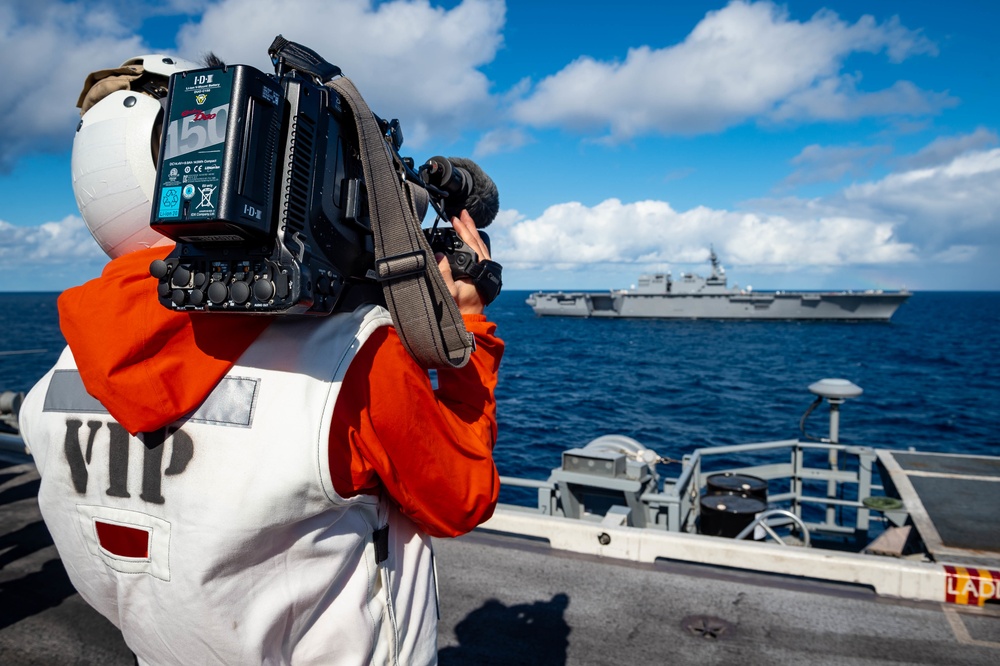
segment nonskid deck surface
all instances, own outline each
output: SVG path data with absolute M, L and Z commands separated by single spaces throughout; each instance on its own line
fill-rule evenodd
M 645 663 L 704 664 L 734 661 L 750 664 L 846 663 L 851 664 L 907 663 L 992 664 L 1000 662 L 1000 611 L 956 608 L 937 604 L 890 601 L 858 588 L 676 564 L 638 565 L 554 551 L 543 543 L 478 531 L 457 540 L 435 540 L 440 594 L 439 652 L 442 664 L 628 664 Z M 117 630 L 84 603 L 70 585 L 36 507 L 38 476 L 32 464 L 0 462 L 0 663 L 7 665 L 83 663 L 130 666 L 133 659 Z
M 860 588 L 674 563 L 641 565 L 553 551 L 546 544 L 476 531 L 461 539 L 435 542 L 441 597 L 442 628 L 439 633 L 441 664 L 710 664 L 721 663 L 776 664 L 828 663 L 845 664 L 994 664 L 1000 662 L 1000 612 L 993 609 L 967 611 L 930 603 L 887 600 Z
M 893 451 L 879 451 L 879 458 L 920 533 L 929 552 L 935 560 L 961 564 L 1000 567 L 1000 518 L 996 515 L 1000 502 L 1000 459 L 993 457 Z
M 36 500 L 39 479 L 33 464 L 24 456 L 17 458 L 8 455 L 0 448 L 0 664 L 7 666 L 82 664 L 134 666 L 134 661 L 118 630 L 83 601 L 70 584 L 55 547 L 41 519 Z

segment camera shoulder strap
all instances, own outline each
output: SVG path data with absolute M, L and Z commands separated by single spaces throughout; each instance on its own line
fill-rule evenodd
M 404 181 L 402 167 L 393 159 L 377 121 L 352 82 L 344 76 L 325 83 L 340 95 L 350 109 L 357 128 L 361 160 L 368 193 L 369 209 L 374 242 L 376 279 L 381 283 L 388 309 L 399 336 L 410 355 L 423 367 L 432 368 L 462 367 L 467 363 L 474 348 L 474 338 L 466 329 L 460 313 L 434 261 L 434 255 L 421 229 L 416 210 L 415 194 Z

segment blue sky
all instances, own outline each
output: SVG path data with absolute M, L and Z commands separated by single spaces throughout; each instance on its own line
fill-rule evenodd
M 10 68 L 0 101 L 0 266 L 0 290 L 61 290 L 97 275 L 105 259 L 79 217 L 70 182 L 69 155 L 78 115 L 74 105 L 84 77 L 92 70 L 116 66 L 131 56 L 163 51 L 196 60 L 211 49 L 228 62 L 268 67 L 266 49 L 276 33 L 314 48 L 353 79 L 376 114 L 400 119 L 406 139 L 403 152 L 420 162 L 435 154 L 473 157 L 495 180 L 501 193 L 501 213 L 489 229 L 508 289 L 626 287 L 648 270 L 704 271 L 710 245 L 719 253 L 732 281 L 759 289 L 1000 289 L 1000 161 L 997 27 L 1000 4 L 985 0 L 960 2 L 793 0 L 786 2 L 541 2 L 486 0 L 455 2 L 340 0 L 86 0 L 9 0 L 0 9 L 0 55 Z

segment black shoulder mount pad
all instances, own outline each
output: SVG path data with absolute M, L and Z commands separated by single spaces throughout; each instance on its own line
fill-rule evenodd
M 482 260 L 469 268 L 467 272 L 473 283 L 483 298 L 485 306 L 491 304 L 501 291 L 502 285 L 502 266 L 497 262 L 490 260 Z

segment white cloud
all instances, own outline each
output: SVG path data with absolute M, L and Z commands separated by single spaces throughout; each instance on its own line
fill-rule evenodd
M 44 266 L 48 267 L 68 265 L 80 261 L 95 261 L 103 264 L 108 259 L 93 239 L 81 218 L 72 214 L 59 221 L 46 223 L 36 226 L 16 226 L 4 221 L 0 220 L 0 265 L 7 269 Z
M 965 264 L 975 259 L 980 253 L 980 249 L 974 246 L 960 245 L 954 245 L 941 252 L 934 254 L 931 260 L 937 263 L 950 264 L 948 263 L 959 264 Z
M 821 146 L 817 144 L 811 144 L 803 149 L 791 162 L 797 169 L 785 179 L 779 189 L 810 183 L 823 182 L 836 182 L 847 176 L 860 177 L 876 163 L 891 153 L 891 148 L 883 145 L 869 146 Z
M 623 62 L 601 62 L 588 57 L 579 58 L 559 72 L 542 80 L 528 96 L 513 106 L 513 115 L 520 121 L 533 126 L 558 126 L 587 131 L 609 131 L 611 140 L 623 140 L 646 133 L 693 134 L 718 131 L 753 118 L 765 121 L 849 119 L 867 115 L 932 113 L 953 102 L 947 95 L 924 92 L 909 82 L 899 82 L 885 90 L 869 93 L 858 91 L 856 77 L 840 73 L 844 59 L 853 53 L 886 51 L 892 62 L 920 53 L 934 53 L 934 47 L 918 33 L 906 29 L 895 19 L 879 25 L 869 15 L 850 25 L 824 9 L 805 22 L 791 21 L 786 11 L 769 2 L 749 3 L 737 0 L 720 10 L 708 13 L 682 44 L 658 50 L 647 46 L 631 49 Z
M 913 155 L 900 159 L 899 163 L 900 167 L 907 170 L 916 169 L 942 164 L 963 153 L 992 146 L 998 143 L 997 133 L 980 126 L 973 132 L 968 134 L 946 137 L 940 137 L 936 139 L 923 149 Z
M 531 137 L 521 128 L 500 128 L 486 132 L 474 147 L 473 155 L 478 158 L 498 153 L 513 151 L 533 141 Z
M 953 244 L 976 244 L 984 241 L 993 244 L 1000 242 L 1000 147 L 995 149 L 966 152 L 940 165 L 895 173 L 879 181 L 854 185 L 845 190 L 841 200 L 834 203 L 869 216 L 902 221 L 901 229 L 908 237 L 919 238 L 926 247 L 938 250 Z
M 272 71 L 266 51 L 276 34 L 309 47 L 340 68 L 354 82 L 372 110 L 382 117 L 400 118 L 407 145 L 422 146 L 431 135 L 457 136 L 457 132 L 473 123 L 487 121 L 495 114 L 489 79 L 476 68 L 493 60 L 501 45 L 506 5 L 500 0 L 466 0 L 451 9 L 432 7 L 427 0 L 399 0 L 375 4 L 370 0 L 287 0 L 277 9 L 272 0 L 223 0 L 207 8 L 199 22 L 185 26 L 177 37 L 181 53 L 194 58 L 210 50 L 227 62 L 251 64 L 266 71 Z
M 110 5 L 105 3 L 49 2 L 21 2 L 0 6 L 0 61 L 7 63 L 4 74 L 4 84 L 0 89 L 0 116 L 6 120 L 0 127 L 0 172 L 11 170 L 18 158 L 30 152 L 60 151 L 69 149 L 78 115 L 75 104 L 85 78 L 90 71 L 108 66 L 116 66 L 129 57 L 149 51 L 139 38 L 133 35 Z
M 856 77 L 846 76 L 837 79 L 826 79 L 807 89 L 793 92 L 788 98 L 780 102 L 767 119 L 775 121 L 807 121 L 811 120 L 846 121 L 868 116 L 881 116 L 898 115 L 919 116 L 935 113 L 942 108 L 957 105 L 956 101 L 945 94 L 922 91 L 910 82 L 898 82 L 886 90 L 869 93 L 859 93 L 856 88 Z
M 203 13 L 198 21 L 184 26 L 177 38 L 177 54 L 196 61 L 212 50 L 229 62 L 250 64 L 272 72 L 266 50 L 278 32 L 317 51 L 353 78 L 374 112 L 382 116 L 400 118 L 408 145 L 422 145 L 430 134 L 452 136 L 476 123 L 488 124 L 496 113 L 489 80 L 476 68 L 492 60 L 501 44 L 506 9 L 502 0 L 467 0 L 449 10 L 431 6 L 427 0 L 397 0 L 375 3 L 371 0 L 289 0 L 278 6 L 270 0 L 172 0 L 158 4 L 118 0 L 17 0 L 0 4 L 0 60 L 9 64 L 0 94 L 0 116 L 6 121 L 0 129 L 0 173 L 11 170 L 21 156 L 41 152 L 64 152 L 70 148 L 79 113 L 74 106 L 86 75 L 93 70 L 117 66 L 129 57 L 172 49 L 170 44 L 146 45 L 135 32 L 142 21 L 152 16 Z
M 828 197 L 805 200 L 793 197 L 754 200 L 745 203 L 744 207 L 793 220 L 824 220 L 842 216 L 863 220 L 877 221 L 891 229 L 896 242 L 913 248 L 913 254 L 921 260 L 921 273 L 946 265 L 969 265 L 970 275 L 978 275 L 983 272 L 995 273 L 993 257 L 1000 255 L 1000 149 L 964 150 L 940 163 L 923 168 L 898 171 L 878 180 L 855 184 Z M 958 137 L 944 144 L 935 142 L 917 153 L 920 161 L 926 161 L 935 153 L 946 156 L 956 148 L 981 142 L 967 138 Z M 941 288 L 934 280 L 922 279 L 919 273 L 912 273 L 911 282 Z
M 79 284 L 97 276 L 107 262 L 107 257 L 92 238 L 82 219 L 76 216 L 67 216 L 61 220 L 34 226 L 15 226 L 0 219 L 0 291 L 60 291 L 71 285 Z
M 660 201 L 623 202 L 610 199 L 592 207 L 573 202 L 548 207 L 539 218 L 519 220 L 503 228 L 494 241 L 511 264 L 524 268 L 556 267 L 574 268 L 586 265 L 623 263 L 650 266 L 666 263 L 688 263 L 704 261 L 710 243 L 733 265 L 780 268 L 786 270 L 820 266 L 829 267 L 906 262 L 915 260 L 914 248 L 895 239 L 892 224 L 845 216 L 795 219 L 782 216 L 719 210 L 699 207 L 683 212 L 674 211 L 668 203 Z

